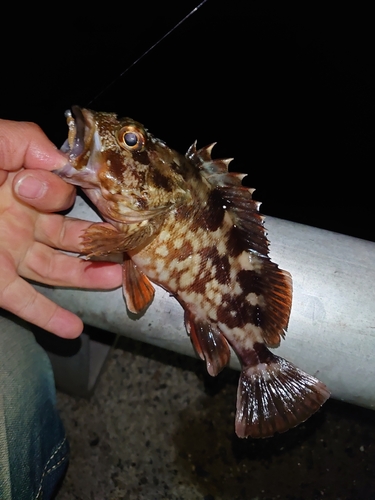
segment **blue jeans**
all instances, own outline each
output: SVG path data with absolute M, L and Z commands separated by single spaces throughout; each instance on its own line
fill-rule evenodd
M 1 316 L 0 310 L 0 500 L 11 500 L 51 499 L 67 468 L 69 448 L 63 427 L 56 408 L 56 400 L 53 373 L 48 357 L 45 352 L 36 342 L 33 335 L 28 329 Z

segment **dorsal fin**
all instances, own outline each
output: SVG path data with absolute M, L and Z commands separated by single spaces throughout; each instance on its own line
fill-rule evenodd
M 233 158 L 225 159 L 217 159 L 213 160 L 211 156 L 212 149 L 217 143 L 213 143 L 204 147 L 199 150 L 196 149 L 196 140 L 190 147 L 187 152 L 186 156 L 199 170 L 203 170 L 204 177 L 210 176 L 214 174 L 228 174 L 228 167 Z
M 254 189 L 243 186 L 242 181 L 244 174 L 228 172 L 229 159 L 211 159 L 212 144 L 197 151 L 195 142 L 189 149 L 186 155 L 198 169 L 219 196 L 220 202 L 233 221 L 233 227 L 228 242 L 228 253 L 235 257 L 243 252 L 256 253 L 261 260 L 263 268 L 262 279 L 256 285 L 258 293 L 263 296 L 266 302 L 266 313 L 263 317 L 260 325 L 265 343 L 270 346 L 277 346 L 287 327 L 292 303 L 292 280 L 289 273 L 280 269 L 269 257 L 269 243 L 264 225 L 264 218 L 259 212 L 260 202 L 253 200 L 252 195 Z
M 232 159 L 212 159 L 211 154 L 212 149 L 215 143 L 197 150 L 195 141 L 187 151 L 186 156 L 201 172 L 204 177 L 210 184 L 212 188 L 217 190 L 221 197 L 228 213 L 232 216 L 233 222 L 238 230 L 238 236 L 243 242 L 243 247 L 250 251 L 254 251 L 264 256 L 268 255 L 268 242 L 264 225 L 264 218 L 259 212 L 260 202 L 256 201 L 252 199 L 253 188 L 248 188 L 242 185 L 242 180 L 247 174 L 232 172 L 228 172 L 228 166 Z

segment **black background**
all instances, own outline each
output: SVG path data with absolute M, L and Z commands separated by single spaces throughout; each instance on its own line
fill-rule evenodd
M 196 6 L 197 2 L 184 0 L 179 2 L 124 2 L 118 5 L 102 2 L 99 9 L 92 3 L 72 5 L 51 4 L 51 10 L 37 11 L 33 4 L 29 11 L 17 4 L 18 13 L 2 13 L 1 51 L 2 57 L 0 117 L 37 122 L 57 145 L 61 145 L 67 134 L 64 111 L 73 104 L 130 116 L 143 123 L 155 135 L 183 153 L 196 138 L 199 147 L 217 140 L 214 157 L 236 157 L 230 169 L 250 173 L 245 184 L 258 188 L 254 196 L 263 202 L 262 211 L 267 214 L 375 241 L 373 188 L 374 128 L 374 31 L 370 6 L 336 3 L 277 3 L 209 0 L 153 50 L 121 77 L 121 73 L 144 52 Z

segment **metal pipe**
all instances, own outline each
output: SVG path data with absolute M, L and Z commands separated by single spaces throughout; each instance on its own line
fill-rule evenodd
M 370 242 L 315 228 L 274 218 L 266 217 L 266 225 L 271 243 L 271 257 L 282 268 L 292 273 L 294 285 L 293 305 L 287 337 L 275 352 L 290 360 L 302 369 L 316 376 L 326 383 L 335 398 L 366 407 L 375 408 L 375 244 Z M 106 292 L 50 288 L 37 285 L 40 291 L 62 306 L 78 314 L 86 324 L 91 325 L 184 354 L 195 355 L 183 324 L 183 312 L 181 306 L 161 288 L 157 287 L 154 302 L 140 319 L 130 318 L 125 307 L 121 290 Z M 96 214 L 79 196 L 70 216 L 91 220 L 100 220 Z M 238 370 L 239 364 L 236 355 L 232 354 L 230 366 Z

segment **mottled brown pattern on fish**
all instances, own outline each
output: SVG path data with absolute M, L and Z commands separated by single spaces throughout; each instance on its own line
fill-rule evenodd
M 155 186 L 161 187 L 168 192 L 172 192 L 174 187 L 174 186 L 170 179 L 160 171 L 156 170 L 150 174 L 148 178 L 149 183 L 150 182 Z
M 213 189 L 208 195 L 205 207 L 197 213 L 194 223 L 198 226 L 205 228 L 209 231 L 214 232 L 221 227 L 224 217 L 225 213 L 225 209 L 223 207 L 223 201 L 219 192 L 220 191 Z
M 274 359 L 272 353 L 267 349 L 263 343 L 259 343 L 255 342 L 253 346 L 253 350 L 249 351 L 248 353 L 244 354 L 244 357 L 248 366 L 255 366 L 259 364 L 266 364 L 273 363 Z
M 148 154 L 146 151 L 141 151 L 133 154 L 133 158 L 135 161 L 147 166 L 149 163 L 150 162 Z
M 238 356 L 242 366 L 237 398 L 236 431 L 239 437 L 264 437 L 286 430 L 302 421 L 319 408 L 329 394 L 325 385 L 269 351 L 266 346 L 277 346 L 284 334 L 288 324 L 292 300 L 292 283 L 289 273 L 280 269 L 268 257 L 268 242 L 257 202 L 252 199 L 252 190 L 242 186 L 242 174 L 228 173 L 229 159 L 213 160 L 211 154 L 213 144 L 197 151 L 195 143 L 184 156 L 169 148 L 161 141 L 155 138 L 140 124 L 129 118 L 118 120 L 115 114 L 91 112 L 77 108 L 77 135 L 84 133 L 77 143 L 85 146 L 77 149 L 71 134 L 64 148 L 73 167 L 59 173 L 68 181 L 82 186 L 107 221 L 113 223 L 117 232 L 95 225 L 85 232 L 83 251 L 90 256 L 107 255 L 112 252 L 126 251 L 124 263 L 124 295 L 131 311 L 137 313 L 148 306 L 153 296 L 151 281 L 160 285 L 173 294 L 185 310 L 185 325 L 197 352 L 206 362 L 209 373 L 214 376 L 229 362 L 229 343 Z M 73 118 L 68 114 L 70 128 Z

